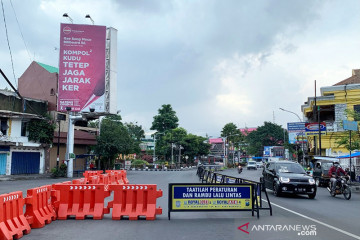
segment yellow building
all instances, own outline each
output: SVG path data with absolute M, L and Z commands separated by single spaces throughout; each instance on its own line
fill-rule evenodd
M 306 122 L 318 122 L 316 109 L 320 109 L 320 122 L 326 122 L 327 131 L 325 135 L 321 135 L 321 156 L 341 156 L 350 152 L 344 147 L 339 147 L 335 140 L 342 136 L 348 136 L 349 133 L 343 129 L 342 122 L 344 120 L 354 120 L 347 117 L 346 109 L 354 110 L 360 113 L 360 69 L 357 69 L 352 71 L 352 76 L 332 86 L 325 87 L 321 87 L 321 96 L 317 96 L 316 101 L 317 108 L 315 108 L 315 97 L 309 97 L 302 107 L 302 111 Z M 318 136 L 308 136 L 308 142 L 309 150 L 308 155 L 320 155 L 318 150 L 319 148 L 319 137 Z

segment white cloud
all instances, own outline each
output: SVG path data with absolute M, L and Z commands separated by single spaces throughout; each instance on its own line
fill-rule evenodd
M 360 68 L 359 18 L 360 3 L 355 1 L 327 1 L 302 3 L 304 1 L 225 1 L 185 1 L 181 0 L 163 1 L 127 1 L 33 0 L 31 1 L 13 1 L 21 27 L 31 55 L 35 60 L 54 66 L 58 65 L 58 52 L 53 49 L 58 46 L 60 22 L 69 22 L 61 15 L 66 12 L 72 17 L 75 23 L 90 24 L 89 20 L 83 17 L 89 13 L 96 24 L 110 26 L 118 29 L 118 104 L 125 121 L 137 121 L 148 129 L 162 104 L 171 103 L 178 116 L 182 127 L 193 133 L 216 136 L 220 134 L 221 129 L 227 122 L 233 122 L 241 127 L 249 127 L 261 125 L 265 121 L 274 121 L 283 125 L 290 121 L 297 121 L 296 116 L 280 111 L 279 106 L 301 115 L 300 107 L 314 92 L 314 79 L 319 87 L 332 85 L 350 76 L 352 68 Z M 10 6 L 5 1 L 5 7 L 11 45 L 13 50 L 16 75 L 20 76 L 29 64 L 29 60 Z M 4 25 L 0 23 L 0 65 L 10 78 L 12 70 L 4 32 Z M 0 81 L 0 87 L 6 87 L 5 81 Z

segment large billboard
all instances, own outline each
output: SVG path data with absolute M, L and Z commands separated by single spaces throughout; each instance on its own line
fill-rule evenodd
M 61 24 L 60 41 L 59 77 L 58 86 L 58 111 L 66 111 L 66 107 L 71 107 L 73 111 L 80 112 L 87 112 L 93 109 L 97 112 L 105 112 L 104 96 L 105 90 L 105 62 L 106 40 L 106 26 L 70 24 Z
M 306 123 L 305 126 L 305 132 L 307 136 L 311 136 L 318 135 L 319 133 L 319 123 L 315 122 L 313 123 Z M 326 123 L 324 122 L 320 122 L 320 131 L 321 135 L 326 135 Z
M 305 132 L 305 122 L 294 122 L 290 123 L 287 123 L 287 127 L 289 139 L 289 143 L 292 144 L 298 144 L 305 143 L 307 142 L 307 138 Z

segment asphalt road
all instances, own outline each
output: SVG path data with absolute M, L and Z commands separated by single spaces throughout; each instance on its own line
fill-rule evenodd
M 316 198 L 311 200 L 306 197 L 298 196 L 293 197 L 289 196 L 278 198 L 273 196 L 271 191 L 268 191 L 270 199 L 273 204 L 273 216 L 269 215 L 268 211 L 261 212 L 260 219 L 251 216 L 251 212 L 198 212 L 172 213 L 170 222 L 167 217 L 168 203 L 168 183 L 199 183 L 195 170 L 178 172 L 148 172 L 128 171 L 128 178 L 131 184 L 157 184 L 159 188 L 163 190 L 163 197 L 158 199 L 157 206 L 162 206 L 163 214 L 154 221 L 147 221 L 143 220 L 133 221 L 125 220 L 113 221 L 110 214 L 105 215 L 104 220 L 94 220 L 90 219 L 82 220 L 61 220 L 55 221 L 41 229 L 32 229 L 31 233 L 23 237 L 24 240 L 33 239 L 152 239 L 237 239 L 349 239 L 360 239 L 359 219 L 360 215 L 359 205 L 360 201 L 360 194 L 353 194 L 352 199 L 348 201 L 341 197 L 332 198 L 325 188 L 320 188 Z M 64 181 L 68 179 L 40 179 L 35 180 L 0 182 L 0 193 L 22 190 L 26 194 L 26 189 L 51 183 Z M 232 169 L 221 173 L 257 180 L 261 174 L 261 170 L 245 171 L 240 175 Z M 300 230 L 308 227 L 315 228 L 315 236 L 303 236 L 298 234 L 305 234 L 310 232 L 302 232 Z M 248 233 L 238 230 L 238 227 L 248 223 Z M 106 202 L 112 199 L 108 197 Z

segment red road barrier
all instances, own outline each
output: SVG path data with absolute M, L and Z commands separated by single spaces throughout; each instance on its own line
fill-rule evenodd
M 121 178 L 124 184 L 129 184 L 129 182 L 127 178 L 127 174 L 125 170 L 121 170 Z
M 109 183 L 109 175 L 107 174 L 101 174 L 100 176 L 99 174 L 100 181 L 99 179 L 99 184 L 103 184 L 108 185 Z
M 48 185 L 40 187 L 27 190 L 27 196 L 25 199 L 26 209 L 25 216 L 29 223 L 32 228 L 41 228 L 50 223 L 54 220 L 56 220 L 56 214 L 54 209 L 51 203 L 51 185 Z
M 0 240 L 9 240 L 21 238 L 24 234 L 28 234 L 31 230 L 30 226 L 25 217 L 23 213 L 24 201 L 21 190 L 16 192 L 13 192 L 8 194 L 4 194 L 0 195 Z
M 156 199 L 162 196 L 162 190 L 157 190 L 157 185 L 153 184 L 141 185 L 135 185 L 133 184 L 129 185 L 109 185 L 109 190 L 114 192 L 114 200 L 110 202 L 107 207 L 108 208 L 107 212 L 109 212 L 112 207 L 112 220 L 119 220 L 123 217 L 129 216 L 129 220 L 136 220 L 140 217 L 145 216 L 147 220 L 155 220 L 156 215 L 162 215 L 162 207 L 156 208 Z
M 96 175 L 97 176 L 93 176 L 89 177 L 88 182 L 90 184 L 99 184 L 100 180 L 100 177 Z
M 104 212 L 104 199 L 109 196 L 110 196 L 110 192 L 104 190 L 104 184 L 85 184 L 87 185 L 75 184 L 67 185 L 61 184 L 54 184 L 53 188 L 60 191 L 60 195 L 59 206 L 57 214 L 58 215 L 57 219 L 64 220 L 71 216 L 75 216 L 76 219 L 85 219 L 85 216 L 93 216 L 93 220 L 94 219 L 98 220 L 103 218 Z
M 85 171 L 83 174 L 83 176 L 87 179 L 92 176 L 94 176 L 102 174 L 103 172 L 102 170 L 99 170 L 95 171 Z
M 118 184 L 117 178 L 118 174 L 117 172 L 110 172 L 109 174 L 108 172 L 109 178 L 109 183 L 112 184 Z
M 118 184 L 129 184 L 129 182 L 126 176 L 126 171 L 124 170 L 107 170 L 104 172 L 109 173 L 113 173 L 118 174 L 117 176 L 117 180 Z
M 85 178 L 82 178 L 78 179 L 74 179 L 72 182 L 72 184 L 86 184 L 87 183 L 87 179 Z

